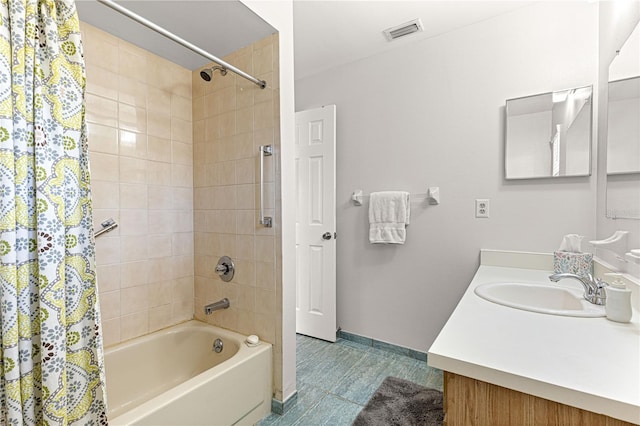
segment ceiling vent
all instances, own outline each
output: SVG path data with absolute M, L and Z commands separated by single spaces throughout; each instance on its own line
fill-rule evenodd
M 423 31 L 423 26 L 420 19 L 416 19 L 405 23 L 385 30 L 383 32 L 388 41 L 391 41 L 414 33 Z

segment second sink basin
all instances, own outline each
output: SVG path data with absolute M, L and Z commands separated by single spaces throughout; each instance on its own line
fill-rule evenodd
M 518 309 L 547 314 L 578 317 L 605 317 L 604 307 L 591 304 L 582 295 L 581 290 L 575 290 L 562 287 L 540 284 L 515 283 L 511 282 L 484 283 L 476 287 L 474 291 L 480 297 L 491 302 Z

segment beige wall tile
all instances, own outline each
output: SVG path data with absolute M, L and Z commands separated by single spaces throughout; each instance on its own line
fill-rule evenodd
M 252 209 L 250 210 L 237 210 L 236 213 L 237 233 L 245 235 L 254 235 L 255 226 L 256 212 Z
M 256 158 L 248 158 L 235 161 L 236 167 L 236 184 L 251 184 L 255 183 L 256 167 Z
M 149 309 L 149 331 L 156 331 L 167 327 L 172 325 L 172 308 L 171 304 L 167 304 L 159 306 Z
M 173 228 L 174 232 L 180 232 L 180 233 L 193 231 L 193 212 L 190 208 L 189 210 L 178 210 L 174 212 L 174 223 Z
M 172 322 L 177 323 L 188 320 L 193 318 L 194 312 L 194 304 L 193 300 L 183 302 L 178 302 L 172 303 Z
M 264 287 L 256 287 L 256 300 L 260 302 L 256 304 L 256 313 L 270 315 L 274 315 L 276 310 L 276 295 L 275 291 L 263 288 Z
M 123 209 L 120 213 L 120 218 L 119 227 L 121 236 L 138 235 L 145 235 L 149 232 L 148 225 L 148 213 L 146 209 Z
M 178 164 L 193 165 L 193 144 L 185 143 L 177 141 L 171 141 L 172 153 L 172 162 Z
M 119 167 L 118 156 L 115 155 L 90 152 L 90 170 L 92 179 L 98 180 L 115 182 L 119 180 L 118 173 Z
M 100 293 L 105 292 L 115 291 L 120 289 L 120 264 L 111 264 L 109 265 L 105 265 L 97 266 L 96 271 L 98 279 L 98 288 Z
M 138 133 L 125 130 L 120 130 L 119 135 L 119 152 L 121 156 L 133 157 L 143 159 L 147 157 L 147 135 L 143 133 Z
M 270 44 L 265 45 L 265 46 L 253 51 L 253 56 L 254 74 L 262 74 L 273 70 L 273 46 Z
M 156 307 L 166 305 L 170 305 L 172 300 L 172 291 L 173 285 L 171 280 L 167 280 L 163 281 L 155 282 L 149 284 L 149 307 Z
M 254 237 L 251 235 L 236 235 L 236 255 L 238 259 L 249 260 L 254 260 L 255 256 Z
M 151 258 L 147 260 L 148 272 L 148 279 L 149 283 L 155 283 L 162 282 L 168 280 L 172 276 L 173 258 Z
M 153 113 L 157 116 L 171 117 L 171 93 L 161 89 L 151 86 L 147 88 L 147 109 L 149 113 Z
M 244 185 L 237 185 L 237 208 L 247 210 L 251 209 L 252 210 L 256 208 L 256 186 L 253 184 L 246 184 Z M 259 189 L 258 191 L 257 197 L 259 197 Z M 251 234 L 253 230 L 253 227 L 251 227 Z
M 149 235 L 147 239 L 148 241 L 148 258 L 162 258 L 167 257 L 172 255 L 172 234 L 157 234 L 155 235 Z
M 236 184 L 236 161 L 226 161 L 217 164 L 216 171 L 216 185 L 232 185 Z
M 131 314 L 120 317 L 121 323 L 121 340 L 124 341 L 147 334 L 149 331 L 149 324 L 148 311 L 142 311 Z
M 193 167 L 191 166 L 176 164 L 172 164 L 171 174 L 171 178 L 172 186 L 177 187 L 193 187 Z
M 116 263 L 119 263 L 121 259 L 120 246 L 120 237 L 102 236 L 96 240 L 96 263 L 98 266 Z
M 201 143 L 205 142 L 205 133 L 206 131 L 205 120 L 199 120 L 193 122 L 193 141 L 196 142 Z
M 204 97 L 194 97 L 192 101 L 192 119 L 194 122 L 199 120 L 203 120 L 205 117 L 205 108 Z
M 120 330 L 120 317 L 109 320 L 105 320 L 102 317 L 102 323 L 103 343 L 105 347 L 108 347 L 116 344 L 121 341 Z
M 147 184 L 147 162 L 143 159 L 124 157 L 119 157 L 119 181 L 125 183 L 136 183 Z
M 204 117 L 201 118 L 207 118 L 215 116 L 222 112 L 222 97 L 217 93 L 206 94 L 203 98 L 202 104 L 204 109 Z
M 147 310 L 149 305 L 148 296 L 148 292 L 149 290 L 147 285 L 133 286 L 135 287 L 124 288 L 120 291 L 121 295 L 121 313 L 124 315 Z
M 194 237 L 193 233 L 186 232 L 184 233 L 176 233 L 172 234 L 172 255 L 192 255 L 194 250 Z
M 118 42 L 117 38 L 88 24 L 84 23 L 82 25 L 85 36 L 83 39 L 84 49 L 83 48 L 84 57 L 86 62 L 106 69 L 115 73 L 119 72 Z
M 148 69 L 145 51 L 142 49 L 129 43 L 119 40 L 119 67 L 120 75 L 137 81 L 141 83 L 146 83 L 148 73 Z
M 149 257 L 147 249 L 147 243 L 148 237 L 144 235 L 142 236 L 124 236 L 120 238 L 120 243 L 121 258 L 123 262 L 127 262 L 143 260 L 147 259 Z
M 147 186 L 143 184 L 135 184 L 119 183 L 120 191 L 120 209 L 146 209 L 148 205 L 148 193 Z
M 240 85 L 236 87 L 236 107 L 240 109 L 241 108 L 252 106 L 254 102 L 254 94 L 256 91 L 262 91 L 266 89 L 260 89 L 248 82 L 250 86 L 246 86 Z
M 232 281 L 241 284 L 252 286 L 256 286 L 256 262 L 253 260 L 246 260 L 238 259 L 236 263 L 238 264 L 238 269 Z
M 120 303 L 120 290 L 115 290 L 117 291 L 104 292 L 99 295 L 99 299 L 101 312 L 103 320 L 107 320 L 119 317 L 121 312 Z
M 106 295 L 102 304 L 106 343 L 111 345 L 193 317 L 193 176 L 192 73 L 129 43 L 82 23 L 87 59 L 87 116 L 94 203 L 94 227 L 98 228 L 102 220 L 112 216 L 119 224 L 118 228 L 96 241 L 99 289 Z M 204 136 L 204 120 L 198 130 Z M 153 69 L 152 73 L 140 71 Z
M 180 119 L 190 122 L 192 121 L 192 103 L 191 98 L 186 98 L 172 93 L 171 98 L 171 116 Z
M 275 270 L 275 264 L 270 262 L 256 262 L 256 286 L 263 288 L 268 290 L 275 291 L 276 287 Z
M 171 210 L 173 207 L 173 188 L 166 186 L 151 186 L 151 184 L 148 188 L 148 206 L 150 210 Z
M 193 205 L 193 195 L 194 193 L 192 188 L 173 188 L 172 195 L 173 200 L 172 203 L 173 208 L 179 210 L 190 210 Z
M 254 110 L 253 106 L 249 106 L 236 111 L 236 134 L 253 133 L 254 121 Z
M 273 315 L 255 313 L 255 327 L 256 333 L 261 339 L 270 343 L 275 343 L 275 326 L 274 322 Z
M 150 160 L 171 163 L 172 153 L 171 140 L 157 137 L 153 136 L 148 136 L 148 154 L 147 158 Z
M 103 181 L 95 179 L 92 179 L 91 185 L 92 197 L 92 202 L 94 210 L 105 209 L 118 209 L 120 204 L 119 193 L 119 183 L 111 181 Z
M 171 120 L 169 114 L 163 114 L 155 112 L 149 110 L 147 116 L 147 129 L 148 135 L 167 139 L 171 139 Z
M 257 162 L 256 154 L 259 150 L 254 146 L 253 137 L 253 133 L 244 133 L 233 136 L 233 144 L 235 149 L 233 154 L 235 159 L 252 159 Z M 267 161 L 273 157 L 267 157 L 264 159 Z
M 272 128 L 274 124 L 274 119 L 273 102 L 262 102 L 254 105 L 254 128 L 257 130 Z
M 101 67 L 91 64 L 87 64 L 86 69 L 87 78 L 86 93 L 114 100 L 118 100 L 118 74 Z
M 275 241 L 273 236 L 256 236 L 255 241 L 255 247 L 256 259 L 263 262 L 275 262 Z
M 147 129 L 147 116 L 146 109 L 120 102 L 118 106 L 119 113 L 118 116 L 118 125 L 120 129 L 130 130 L 131 132 L 146 133 Z
M 120 75 L 119 82 L 118 100 L 122 103 L 145 109 L 147 104 L 147 85 L 135 79 Z
M 219 118 L 219 133 L 220 137 L 233 136 L 236 132 L 236 115 L 235 111 L 230 111 L 222 113 L 218 116 Z
M 194 207 L 195 285 L 195 315 L 202 320 L 244 333 L 256 333 L 264 340 L 277 344 L 279 323 L 277 319 L 282 307 L 277 303 L 278 282 L 276 278 L 276 229 L 258 225 L 258 195 L 256 177 L 258 166 L 256 151 L 260 145 L 273 145 L 279 142 L 275 136 L 277 132 L 277 82 L 272 80 L 278 77 L 277 39 L 271 36 L 229 55 L 227 59 L 258 76 L 268 80 L 269 88 L 263 91 L 241 78 L 217 78 L 215 86 L 200 83 L 196 71 L 192 80 L 194 96 L 199 97 L 194 103 L 193 116 L 197 121 L 194 125 Z M 268 157 L 265 163 L 266 215 L 275 217 L 276 182 L 274 157 Z M 223 283 L 213 273 L 211 266 L 221 254 L 232 255 L 238 269 L 231 284 Z M 229 310 L 205 317 L 198 311 L 201 305 L 218 300 L 225 296 L 232 298 L 235 302 Z M 274 346 L 274 367 L 280 368 L 276 371 L 275 395 L 281 395 L 281 346 Z
M 147 181 L 149 185 L 156 185 L 167 186 L 171 185 L 171 164 L 162 162 L 151 161 L 147 161 Z
M 132 262 L 127 262 L 120 265 L 120 276 L 121 288 L 131 287 L 144 285 L 148 283 L 148 263 L 147 259 L 142 261 Z
M 148 213 L 148 222 L 149 228 L 152 232 L 156 233 L 161 232 L 175 232 L 174 224 L 175 218 L 175 211 L 171 210 L 150 210 Z
M 87 123 L 87 136 L 90 152 L 97 152 L 118 155 L 118 131 L 116 127 L 105 126 L 94 123 Z
M 193 129 L 190 121 L 189 121 L 174 117 L 171 117 L 171 139 L 177 141 L 189 143 L 193 143 Z
M 184 278 L 175 279 L 173 283 L 172 296 L 172 302 L 193 302 L 194 296 L 194 281 L 189 277 Z

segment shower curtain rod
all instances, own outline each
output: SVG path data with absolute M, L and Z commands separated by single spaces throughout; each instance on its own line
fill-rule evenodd
M 118 4 L 111 0 L 97 0 L 97 1 L 114 10 L 145 26 L 150 29 L 168 38 L 194 52 L 222 66 L 257 85 L 263 90 L 266 86 L 266 81 L 258 79 L 200 48 L 141 16 L 130 10 Z

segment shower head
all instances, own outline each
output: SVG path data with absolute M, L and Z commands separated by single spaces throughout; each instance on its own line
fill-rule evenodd
M 214 66 L 214 67 L 202 70 L 200 73 L 201 78 L 208 82 L 212 80 L 213 74 L 218 69 L 223 77 L 227 74 L 227 69 L 223 67 L 219 66 Z

